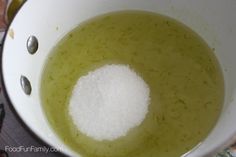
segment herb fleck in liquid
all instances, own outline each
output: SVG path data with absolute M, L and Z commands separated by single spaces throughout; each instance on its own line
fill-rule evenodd
M 212 51 L 208 46 L 198 35 L 182 24 L 170 18 L 156 14 L 138 11 L 128 11 L 107 14 L 88 21 L 79 26 L 71 32 L 58 43 L 52 51 L 52 55 L 49 58 L 42 75 L 41 92 L 43 107 L 47 117 L 52 127 L 62 140 L 74 150 L 81 154 L 84 157 L 178 157 L 190 150 L 205 138 L 209 133 L 215 124 L 221 110 L 224 95 L 222 74 L 217 61 Z M 113 63 L 114 64 L 127 64 L 141 75 L 150 88 L 151 100 L 149 107 L 149 112 L 141 125 L 131 130 L 127 135 L 114 141 L 96 141 L 86 136 L 76 129 L 71 120 L 68 113 L 68 104 L 71 92 L 78 78 L 100 66 Z

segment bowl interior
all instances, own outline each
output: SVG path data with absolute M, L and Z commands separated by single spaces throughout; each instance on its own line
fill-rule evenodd
M 49 0 L 43 0 L 39 1 L 27 1 L 18 13 L 10 26 L 7 35 L 5 39 L 2 57 L 2 68 L 4 83 L 8 94 L 15 109 L 25 123 L 41 138 L 49 144 L 60 149 L 67 154 L 75 156 L 76 154 L 61 142 L 58 137 L 54 134 L 45 117 L 40 102 L 40 83 L 43 67 L 50 51 L 57 42 L 69 31 L 75 27 L 80 23 L 94 16 L 113 11 L 126 10 L 142 10 L 155 12 L 169 16 L 178 20 L 190 27 L 196 32 L 214 49 L 223 71 L 225 82 L 225 99 L 223 111 L 217 124 L 212 132 L 203 143 L 187 156 L 191 157 L 209 155 L 207 154 L 216 152 L 216 148 L 222 148 L 234 140 L 236 140 L 236 127 L 234 119 L 236 119 L 236 102 L 235 98 L 236 82 L 236 62 L 233 61 L 236 57 L 235 49 L 236 33 L 236 23 L 235 19 L 236 7 L 236 0 L 197 0 L 181 0 L 177 1 L 165 0 L 145 0 L 95 0 L 91 1 L 75 0 Z M 37 52 L 33 55 L 29 54 L 26 47 L 27 38 L 31 35 L 36 36 L 39 42 L 39 47 Z M 32 87 L 32 92 L 30 96 L 25 95 L 20 86 L 20 78 L 22 74 L 30 80 Z

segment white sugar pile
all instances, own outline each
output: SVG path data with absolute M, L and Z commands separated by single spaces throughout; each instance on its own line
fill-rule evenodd
M 74 123 L 80 131 L 88 136 L 100 141 L 101 140 L 113 140 L 125 135 L 130 129 L 135 127 L 141 124 L 145 117 L 148 111 L 149 99 L 149 88 L 147 84 L 132 70 L 128 66 L 122 65 L 106 65 L 102 67 L 90 72 L 86 76 L 82 76 L 77 82 L 73 90 L 71 98 L 69 104 L 69 113 Z

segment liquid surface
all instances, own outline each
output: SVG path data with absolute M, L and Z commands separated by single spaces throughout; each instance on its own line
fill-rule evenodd
M 112 13 L 94 18 L 77 27 L 59 42 L 52 51 L 52 55 L 49 58 L 42 75 L 41 92 L 43 107 L 47 117 L 52 127 L 62 140 L 74 150 L 81 154 L 84 157 L 178 157 L 192 149 L 207 136 L 215 124 L 219 115 L 222 105 L 224 93 L 222 75 L 216 59 L 212 51 L 201 38 L 188 28 L 180 23 L 167 17 L 150 13 L 138 11 L 132 11 L 128 12 L 122 12 Z M 129 131 L 127 135 L 116 140 L 112 141 L 97 141 L 90 138 L 81 133 L 73 124 L 68 112 L 68 105 L 72 90 L 78 78 L 99 67 L 107 64 L 124 64 L 128 65 L 138 73 L 145 81 L 149 85 L 151 101 L 149 107 L 149 111 L 141 125 Z

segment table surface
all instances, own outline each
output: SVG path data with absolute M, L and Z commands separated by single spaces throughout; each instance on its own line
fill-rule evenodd
M 20 119 L 13 108 L 8 102 L 2 90 L 1 85 L 0 86 L 0 104 L 3 104 L 5 114 L 2 125 L 2 127 L 0 123 L 0 157 L 2 157 L 1 154 L 1 150 L 6 150 L 6 148 L 16 148 L 18 147 L 25 148 L 29 147 L 34 148 L 51 148 L 48 146 L 33 134 L 28 128 Z M 38 157 L 46 156 L 49 157 L 65 157 L 65 156 L 59 153 L 33 152 L 34 151 L 38 151 L 35 149 L 30 151 L 26 152 L 27 150 L 19 152 L 13 152 L 7 151 L 9 157 L 23 157 L 21 156 L 28 157 L 33 157 L 31 156 Z
M 0 157 L 7 157 L 2 154 L 3 150 L 7 148 L 11 149 L 12 151 L 7 151 L 9 157 L 33 157 L 31 156 L 38 157 L 46 156 L 51 157 L 66 157 L 58 152 L 50 153 L 46 153 L 46 151 L 40 152 L 35 152 L 37 148 L 42 150 L 42 148 L 51 148 L 47 145 L 36 136 L 30 130 L 20 119 L 17 115 L 11 104 L 9 104 L 5 97 L 1 87 L 1 83 L 0 84 Z M 7 23 L 5 17 L 6 15 L 4 11 L 7 5 L 11 2 L 15 2 L 15 10 L 12 10 L 14 16 L 14 13 L 20 5 L 21 3 L 25 1 L 26 0 L 14 0 L 16 1 L 8 0 L 0 0 L 0 52 L 1 54 L 1 40 L 3 36 L 3 32 L 1 32 L 5 30 L 7 26 Z M 235 146 L 224 151 L 218 154 L 217 157 L 236 157 L 236 143 Z M 5 116 L 3 117 L 3 121 L 1 121 L 1 116 L 2 110 L 1 106 L 2 107 L 4 108 Z M 13 150 L 18 151 L 16 148 L 24 148 L 24 150 L 26 151 L 14 152 L 13 151 Z M 25 149 L 26 148 L 33 148 L 35 149 L 30 149 L 30 151 L 26 150 Z

